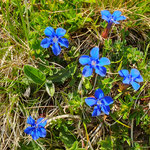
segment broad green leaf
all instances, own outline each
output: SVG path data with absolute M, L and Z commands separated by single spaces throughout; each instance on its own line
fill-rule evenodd
M 46 77 L 40 70 L 29 65 L 25 65 L 24 67 L 24 71 L 25 75 L 29 78 L 34 82 L 38 84 L 43 84 L 45 82 L 46 78 Z
M 73 135 L 68 132 L 67 132 L 63 129 L 62 131 L 61 129 L 59 136 L 61 140 L 65 145 L 67 148 L 70 148 L 75 141 L 76 141 Z
M 55 86 L 52 82 L 47 80 L 45 84 L 46 90 L 48 94 L 52 97 L 54 96 L 55 90 Z

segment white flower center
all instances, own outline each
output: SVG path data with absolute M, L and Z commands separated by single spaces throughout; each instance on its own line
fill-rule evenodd
M 94 66 L 96 65 L 96 61 L 94 59 L 92 62 L 93 67 Z
M 97 103 L 99 105 L 101 105 L 102 104 L 100 100 L 98 100 Z
M 55 43 L 59 40 L 58 39 L 56 36 L 53 38 L 53 42 Z

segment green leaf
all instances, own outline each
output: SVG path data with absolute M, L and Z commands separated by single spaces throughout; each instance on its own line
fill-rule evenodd
M 113 141 L 109 135 L 108 137 L 104 138 L 106 139 L 100 142 L 101 146 L 101 150 L 112 150 L 113 148 L 113 143 L 114 145 Z
M 66 80 L 67 79 L 72 76 L 73 76 L 76 71 L 77 67 L 78 66 L 74 63 L 70 63 L 72 64 L 69 64 L 66 68 L 59 71 L 57 73 L 52 76 L 48 77 L 48 80 L 51 80 L 53 82 L 60 82 L 64 83 Z
M 55 86 L 51 81 L 47 80 L 45 84 L 46 90 L 48 94 L 52 97 L 54 96 L 55 90 Z
M 68 132 L 67 132 L 63 129 L 62 131 L 61 129 L 59 136 L 61 140 L 66 146 L 68 148 L 70 148 L 75 141 L 76 141 L 73 135 L 72 135 Z
M 78 141 L 75 141 L 70 149 L 67 150 L 77 150 L 78 148 Z
M 72 146 L 71 148 L 67 149 L 68 150 L 87 150 L 84 148 L 78 148 L 79 142 L 77 141 L 75 141 Z
M 92 86 L 90 82 L 87 78 L 85 78 L 83 83 L 85 87 L 85 88 L 89 90 L 90 89 L 92 89 Z
M 37 84 L 43 84 L 45 82 L 46 78 L 46 77 L 40 70 L 29 65 L 25 65 L 24 67 L 24 71 L 25 75 L 29 78 L 34 82 Z
M 29 142 L 30 143 L 26 144 L 22 141 L 20 143 L 20 148 L 16 148 L 19 150 L 41 150 L 41 147 L 33 141 Z
M 117 72 L 121 70 L 122 66 L 122 61 L 121 61 L 117 70 Z

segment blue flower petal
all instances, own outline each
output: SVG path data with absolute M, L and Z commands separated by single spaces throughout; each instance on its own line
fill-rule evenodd
M 140 87 L 141 86 L 137 83 L 133 81 L 132 80 L 131 84 L 134 89 L 134 90 L 138 90 Z
M 33 126 L 35 125 L 35 121 L 30 115 L 27 119 L 27 124 L 29 124 Z
M 55 43 L 54 43 L 52 47 L 52 52 L 53 50 L 54 55 L 58 56 L 60 54 L 61 50 L 61 49 L 57 42 Z
M 109 115 L 110 109 L 110 107 L 105 105 L 103 105 L 102 104 L 101 109 L 105 114 Z
M 103 77 L 106 75 L 106 68 L 105 67 L 97 66 L 96 65 L 95 71 L 96 73 Z
M 38 133 L 39 137 L 46 137 L 46 129 L 42 127 L 43 128 L 38 128 L 37 131 L 38 129 Z
M 136 77 L 134 81 L 139 82 L 143 82 L 143 79 L 141 75 L 140 74 L 137 78 Z
M 109 20 L 111 19 L 106 16 L 102 15 L 102 19 L 106 20 L 107 22 L 111 21 Z
M 50 39 L 49 38 L 45 38 L 41 41 L 41 45 L 43 48 L 47 48 L 50 47 L 50 46 L 52 43 Z
M 31 134 L 31 132 L 36 128 L 34 127 L 28 127 L 23 131 L 27 134 Z
M 36 129 L 31 132 L 31 137 L 32 135 L 33 140 L 37 140 L 40 136 L 38 130 L 39 129 Z
M 104 57 L 102 57 L 99 61 L 100 66 L 109 65 L 110 64 L 110 60 L 108 58 Z
M 101 13 L 102 17 L 105 16 L 108 18 L 111 17 L 111 13 L 107 10 L 102 10 Z M 106 19 L 106 21 L 107 21 L 107 20 Z
M 119 22 L 112 20 L 112 22 L 116 24 L 121 24 Z
M 112 16 L 114 19 L 114 20 L 118 18 L 118 16 L 119 18 L 122 12 L 120 11 L 114 11 L 114 14 L 113 12 Z
M 86 104 L 91 107 L 92 106 L 94 106 L 96 104 L 97 100 L 96 99 L 92 97 L 89 97 L 85 99 Z
M 99 58 L 99 48 L 98 47 L 94 47 L 93 49 L 92 47 L 92 51 L 91 49 L 90 54 L 93 60 L 94 59 L 95 60 Z
M 86 66 L 84 67 L 82 72 L 83 76 L 87 77 L 91 76 L 93 72 L 93 68 L 89 66 Z
M 99 116 L 101 113 L 100 108 L 97 106 L 95 106 L 92 114 L 93 118 L 95 116 Z
M 66 47 L 67 49 L 69 45 L 69 41 L 65 38 L 59 38 L 58 43 L 60 43 L 60 45 Z
M 47 27 L 44 32 L 46 36 L 51 37 L 53 37 L 55 34 L 55 32 L 53 28 L 51 27 Z
M 104 97 L 104 94 L 102 90 L 101 89 L 97 89 L 95 92 L 95 95 L 94 96 L 98 99 L 100 99 Z
M 80 57 L 79 60 L 79 61 L 81 65 L 86 65 L 91 63 L 91 60 L 89 56 L 85 55 L 84 55 Z
M 131 69 L 131 73 L 130 73 L 133 78 L 135 78 L 139 76 L 140 74 L 140 72 L 136 69 Z
M 47 120 L 44 120 L 44 118 L 40 118 L 37 120 L 37 123 L 36 123 L 38 126 L 41 126 L 44 127 L 46 124 L 47 123 Z M 44 120 L 44 121 L 43 120 Z
M 107 106 L 113 103 L 113 99 L 111 98 L 112 97 L 106 96 L 102 99 L 104 103 L 106 106 Z
M 121 16 L 117 18 L 116 17 L 116 21 L 125 20 L 127 18 L 125 16 Z
M 130 84 L 130 79 L 127 77 L 126 76 L 123 80 L 123 83 L 126 84 Z
M 121 70 L 118 72 L 121 77 L 127 77 L 129 75 L 129 71 L 124 69 L 122 70 Z
M 66 30 L 62 28 L 57 28 L 56 31 L 56 35 L 59 37 L 61 37 L 65 35 L 66 34 Z

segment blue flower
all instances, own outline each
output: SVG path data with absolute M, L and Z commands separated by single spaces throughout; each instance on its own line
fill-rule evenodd
M 45 137 L 46 135 L 46 129 L 44 128 L 45 124 L 46 126 L 47 120 L 45 120 L 43 121 L 44 118 L 39 118 L 35 124 L 35 121 L 30 115 L 27 119 L 27 123 L 31 125 L 32 126 L 27 127 L 24 131 L 26 134 L 30 134 L 34 140 L 36 140 L 40 137 Z
M 142 76 L 141 76 L 139 71 L 136 69 L 131 69 L 131 73 L 129 75 L 129 71 L 124 69 L 122 70 L 121 70 L 118 72 L 120 76 L 124 78 L 123 81 L 124 84 L 131 84 L 134 89 L 134 90 L 138 90 L 140 87 L 140 85 L 136 82 L 143 82 L 143 80 Z
M 82 76 L 88 77 L 92 75 L 93 71 L 94 68 L 95 70 L 95 72 L 101 76 L 104 77 L 106 74 L 106 68 L 102 66 L 107 65 L 111 64 L 110 63 L 110 60 L 108 58 L 104 57 L 103 56 L 100 60 L 99 57 L 99 49 L 98 47 L 94 47 L 90 52 L 91 57 L 90 57 L 86 55 L 81 56 L 79 59 L 79 61 L 81 65 L 86 65 L 83 69 L 82 74 L 84 75 Z
M 121 11 L 116 10 L 118 11 L 114 11 L 114 12 L 111 16 L 111 13 L 107 10 L 103 10 L 102 12 L 101 10 L 102 19 L 106 20 L 108 23 L 113 24 L 111 23 L 119 24 L 119 22 L 117 21 L 124 20 L 127 18 L 125 16 L 121 16 Z
M 60 46 L 59 47 L 59 43 L 62 47 L 63 46 L 67 48 L 68 48 L 69 43 L 67 39 L 65 38 L 61 38 L 65 35 L 66 31 L 66 30 L 62 28 L 57 28 L 56 30 L 56 34 L 53 28 L 51 27 L 47 27 L 44 32 L 45 34 L 48 38 L 44 38 L 41 42 L 41 46 L 44 48 L 46 48 L 50 47 L 51 44 L 52 46 L 52 50 L 54 54 L 55 56 L 56 54 L 56 56 L 60 54 L 61 50 Z
M 101 89 L 97 89 L 95 92 L 95 97 L 89 97 L 85 99 L 86 104 L 90 106 L 90 107 L 94 106 L 94 110 L 92 114 L 92 116 L 99 116 L 101 113 L 102 110 L 105 114 L 109 115 L 110 109 L 109 105 L 113 103 L 113 99 L 112 98 L 108 96 L 104 96 L 104 94 L 102 90 Z

